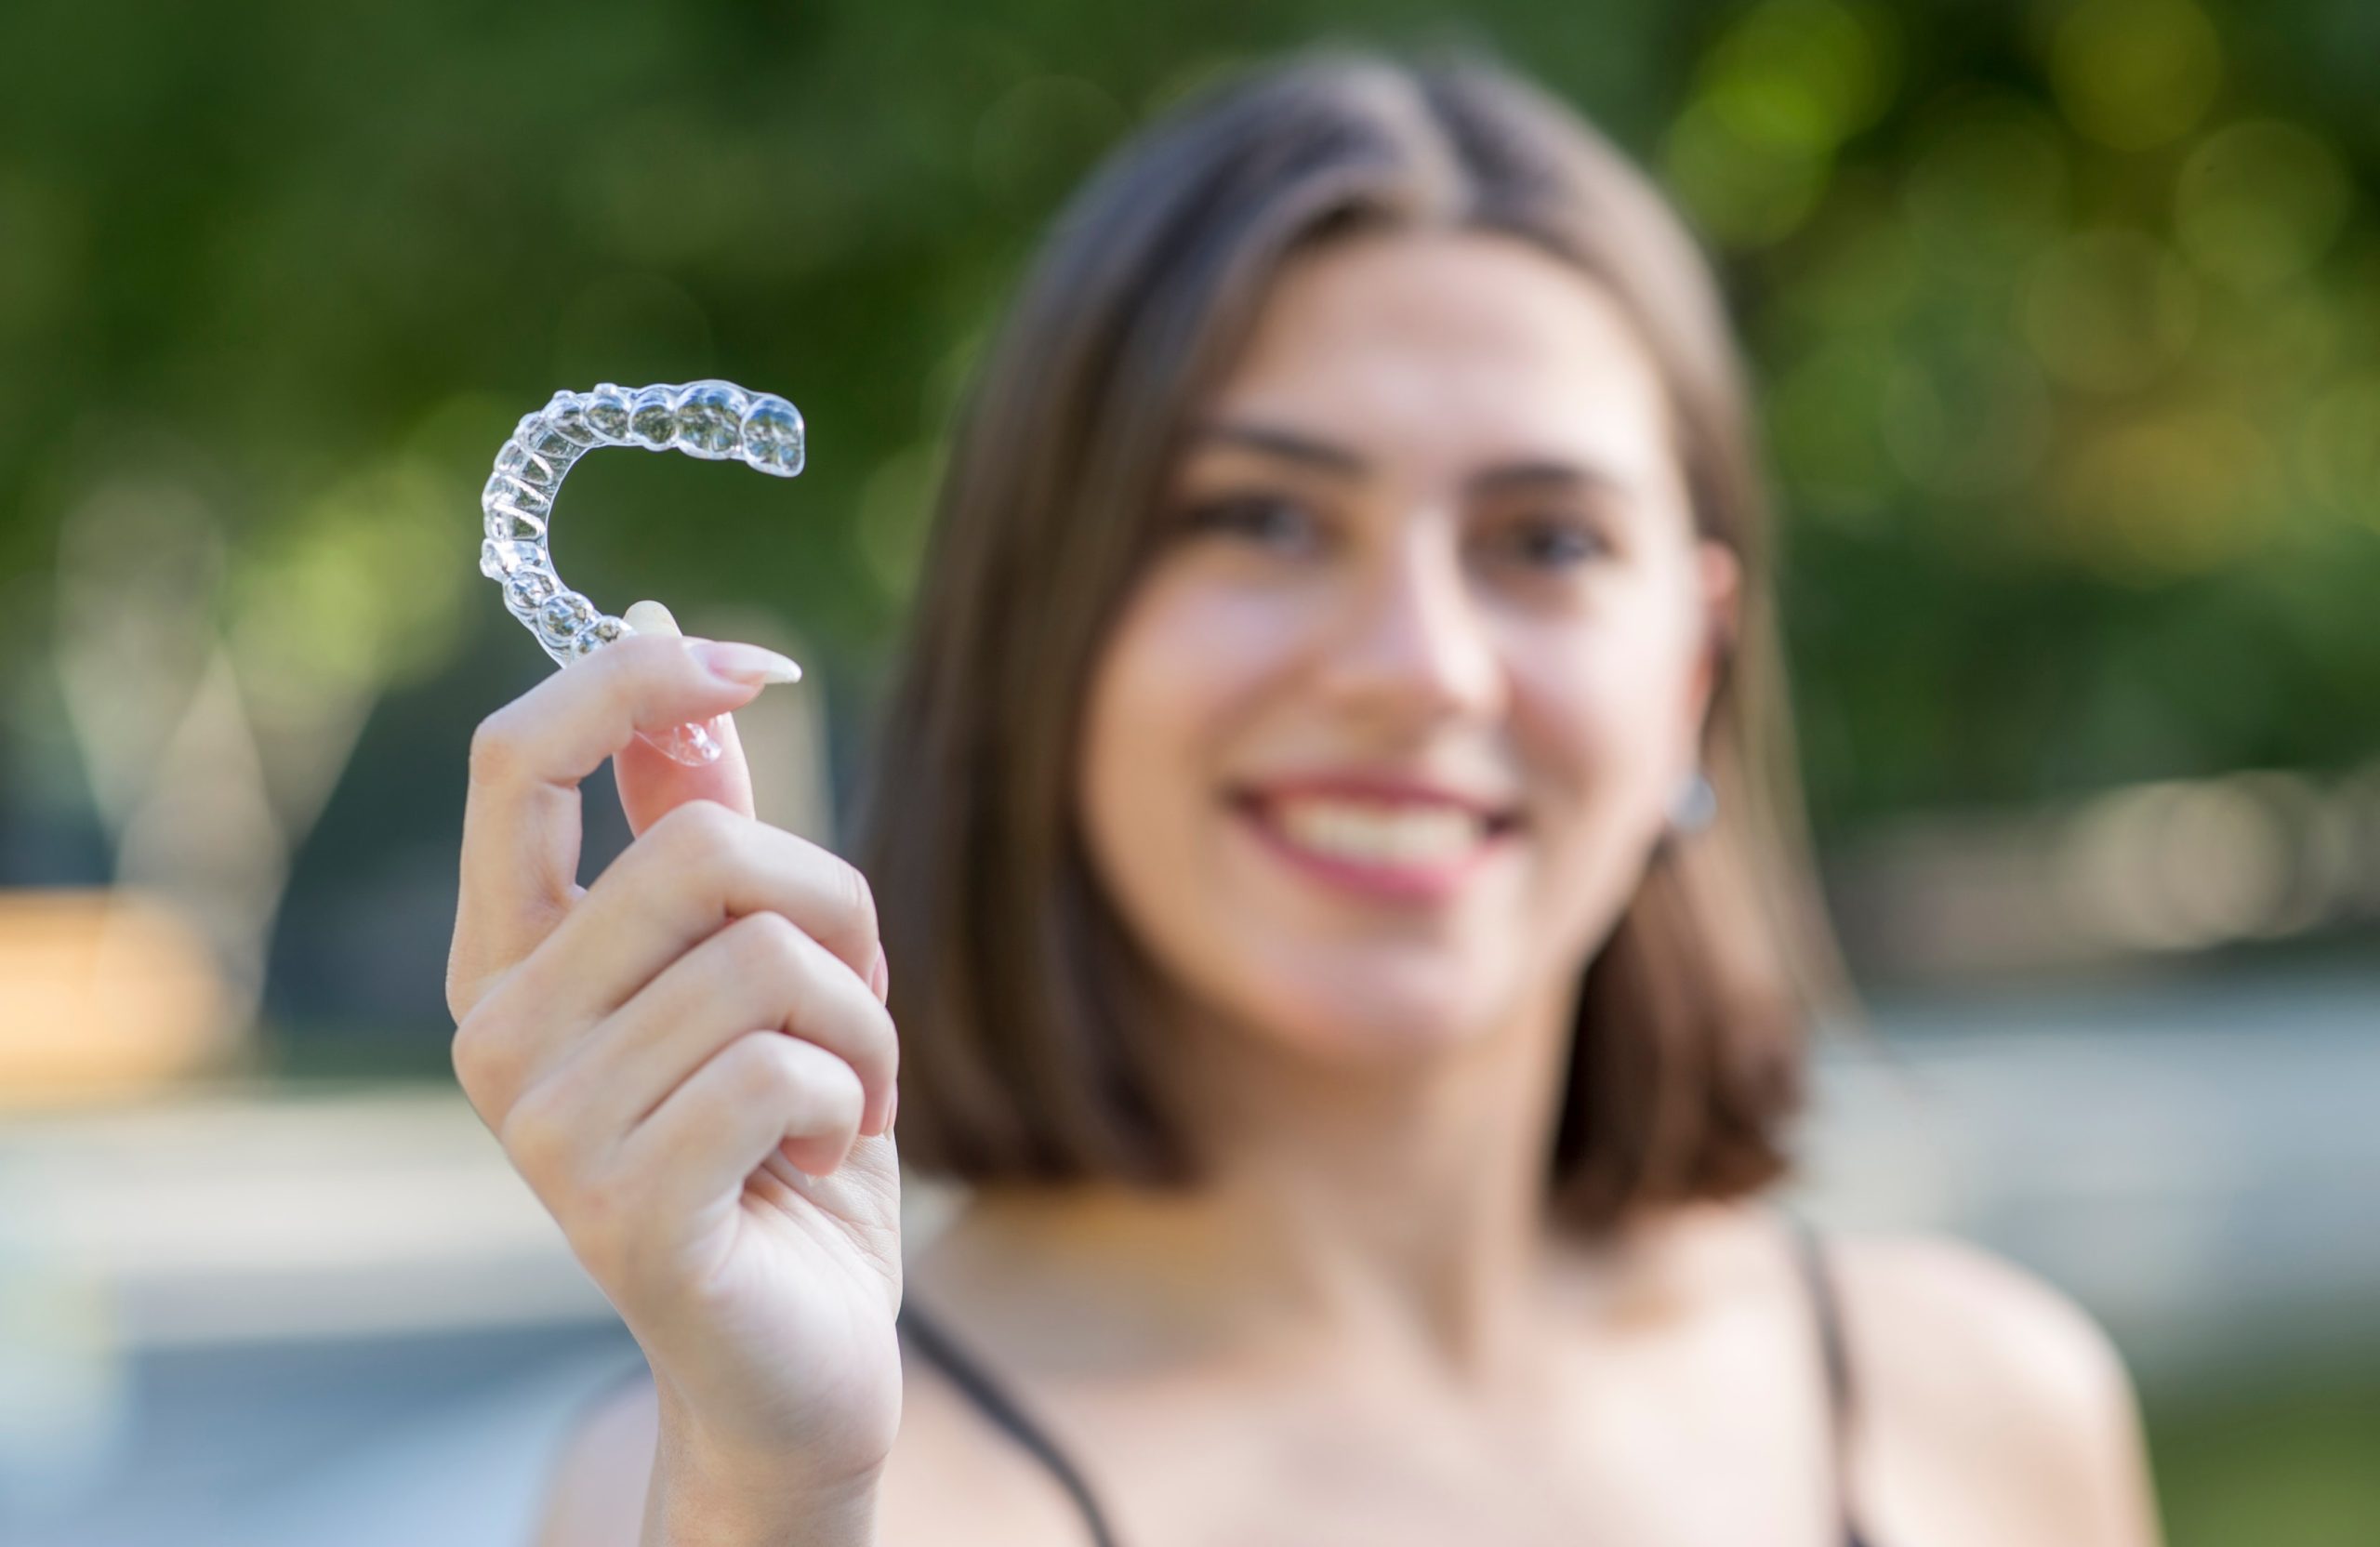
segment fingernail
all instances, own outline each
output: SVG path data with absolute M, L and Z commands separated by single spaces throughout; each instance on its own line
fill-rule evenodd
M 682 632 L 668 609 L 657 601 L 642 600 L 634 603 L 621 615 L 621 621 L 634 633 L 681 636 Z
M 716 675 L 745 683 L 788 683 L 800 681 L 802 668 L 788 657 L 756 645 L 724 641 L 700 641 L 689 646 L 690 652 Z
M 870 985 L 880 1003 L 887 1002 L 889 992 L 889 964 L 883 945 L 879 944 L 870 978 Z
M 891 1132 L 896 1119 L 899 1091 L 897 1084 L 893 1089 L 888 1104 L 886 1117 L 882 1131 Z

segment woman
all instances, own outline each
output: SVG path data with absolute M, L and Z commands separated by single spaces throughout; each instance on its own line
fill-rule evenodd
M 1761 509 L 1733 351 L 1708 271 L 1659 198 L 1575 117 L 1499 69 L 1328 52 L 1215 87 L 1117 152 L 1061 217 L 964 408 L 903 673 L 890 700 L 859 868 L 754 819 L 740 751 L 701 772 L 666 762 L 631 732 L 731 711 L 785 671 L 751 646 L 637 637 L 549 679 L 489 719 L 475 740 L 451 994 L 462 1084 L 642 1346 L 652 1370 L 589 1417 L 562 1458 L 543 1540 L 552 1543 L 1426 1542 L 2137 1547 L 2156 1538 L 2131 1392 L 2103 1337 L 2063 1299 L 2010 1267 L 1938 1240 L 1815 1241 L 1759 1197 L 1783 1171 L 1807 1024 L 1833 981 L 1798 846 Z M 893 1139 L 896 1063 L 911 1166 L 972 1184 L 963 1212 L 904 1268 Z M 611 756 L 637 840 L 590 889 L 575 888 L 577 782 Z

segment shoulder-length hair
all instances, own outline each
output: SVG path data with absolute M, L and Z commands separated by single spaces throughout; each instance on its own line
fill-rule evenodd
M 908 632 L 887 694 L 857 820 L 857 860 L 875 891 L 904 1050 L 902 1150 L 921 1170 L 960 1181 L 1047 1183 L 1104 1177 L 1159 1187 L 1195 1186 L 1203 1170 L 1197 1141 L 1152 1078 L 1165 985 L 1096 883 L 1078 826 L 1073 753 L 1095 654 L 1157 542 L 1161 494 L 1187 417 L 1242 348 L 1272 277 L 1289 255 L 1351 231 L 1449 227 L 1514 234 L 1570 264 L 1617 299 L 1659 366 L 1698 528 L 1739 555 L 1744 588 L 1703 730 L 1704 769 L 1719 798 L 1715 823 L 1657 844 L 1635 897 L 1583 973 L 1548 1191 L 1556 1217 L 1594 1232 L 1647 1206 L 1749 1194 L 1788 1169 L 1785 1130 L 1802 1100 L 1805 1029 L 1844 981 L 1814 882 L 1773 617 L 1769 525 L 1735 346 L 1710 268 L 1674 214 L 1637 170 L 1567 107 L 1500 66 L 1473 57 L 1418 60 L 1337 47 L 1293 56 L 1210 86 L 1112 152 L 1057 218 L 961 401 Z

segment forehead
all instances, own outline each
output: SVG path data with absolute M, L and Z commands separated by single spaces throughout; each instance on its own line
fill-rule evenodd
M 1215 413 L 1289 424 L 1390 460 L 1410 473 L 1454 472 L 1488 457 L 1553 455 L 1591 459 L 1620 472 L 1667 459 L 1666 417 L 1659 372 L 1615 299 L 1584 271 L 1517 238 L 1481 231 L 1433 231 L 1364 235 L 1325 244 L 1290 260 L 1275 280 L 1246 347 L 1215 394 Z

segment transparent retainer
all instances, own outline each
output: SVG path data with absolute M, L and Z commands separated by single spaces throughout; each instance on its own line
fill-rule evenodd
M 632 446 L 653 451 L 678 451 L 707 460 L 734 460 L 774 476 L 791 477 L 801 471 L 805 454 L 804 425 L 798 409 L 780 396 L 751 392 L 726 381 L 707 380 L 629 390 L 606 383 L 586 392 L 558 391 L 543 409 L 523 417 L 497 454 L 482 501 L 484 519 L 480 570 L 501 586 L 505 605 L 558 664 L 565 667 L 634 630 L 617 616 L 607 615 L 562 582 L 552 562 L 549 539 L 553 508 L 568 469 L 586 453 L 600 446 Z M 693 767 L 713 762 L 725 751 L 717 734 L 706 724 L 686 724 L 639 736 L 675 760 Z

